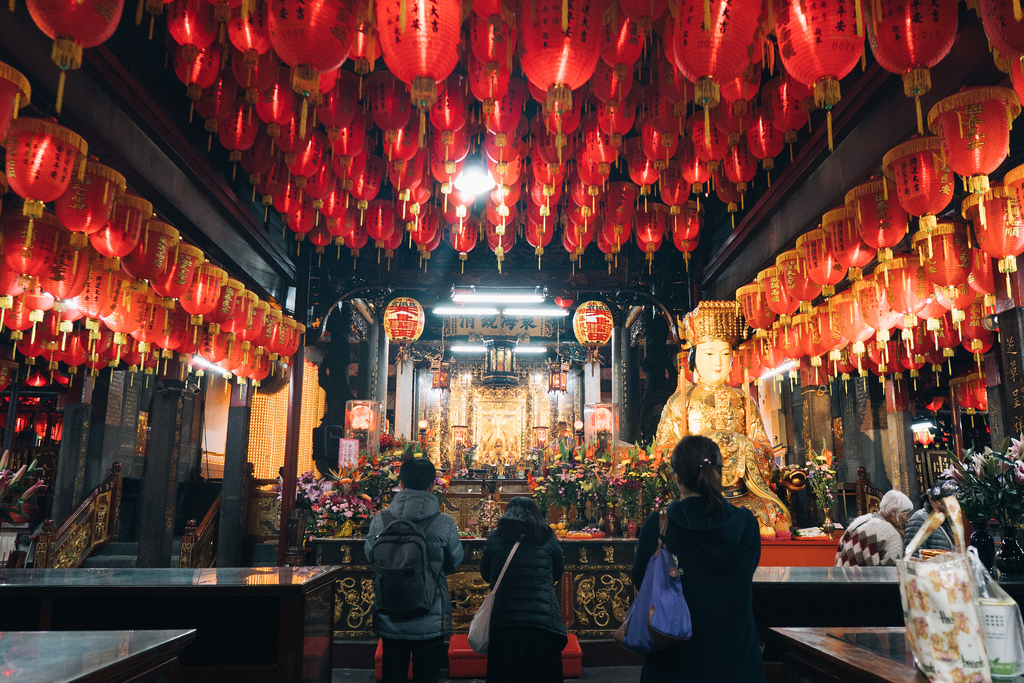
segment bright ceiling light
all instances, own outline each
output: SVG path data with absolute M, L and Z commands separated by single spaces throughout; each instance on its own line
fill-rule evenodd
M 795 361 L 789 361 L 784 363 L 776 368 L 768 371 L 761 375 L 761 380 L 767 379 L 771 377 L 794 369 L 798 367 L 798 363 Z
M 474 307 L 452 306 L 436 306 L 433 310 L 436 315 L 461 315 L 465 316 L 486 315 L 498 315 L 498 309 L 493 307 Z
M 452 345 L 449 350 L 453 353 L 485 353 L 486 349 L 483 345 Z
M 919 422 L 911 425 L 912 431 L 923 431 L 932 429 L 935 426 L 930 422 Z
M 465 165 L 461 174 L 455 179 L 454 184 L 455 188 L 462 192 L 476 196 L 491 191 L 496 185 L 496 183 L 490 174 L 489 170 L 483 165 L 478 162 L 473 162 Z
M 504 315 L 513 316 L 553 317 L 565 317 L 570 314 L 566 309 L 546 307 L 544 308 L 507 308 L 502 311 Z
M 455 289 L 452 293 L 451 298 L 454 303 L 497 303 L 510 304 L 541 303 L 545 301 L 545 293 L 536 290 L 528 291 L 509 289 L 477 289 Z
M 517 354 L 543 354 L 548 352 L 548 348 L 545 346 L 518 346 L 515 350 Z

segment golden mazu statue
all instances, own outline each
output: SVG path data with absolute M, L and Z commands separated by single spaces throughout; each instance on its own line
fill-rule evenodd
M 656 434 L 656 443 L 664 449 L 672 449 L 681 438 L 690 434 L 707 436 L 718 444 L 723 458 L 722 484 L 725 498 L 734 505 L 747 507 L 759 521 L 763 537 L 772 538 L 776 529 L 789 529 L 791 522 L 789 511 L 769 486 L 773 452 L 757 406 L 748 394 L 726 385 L 731 366 L 733 348 L 739 339 L 744 324 L 739 303 L 735 301 L 704 301 L 683 319 L 685 343 L 691 346 L 694 365 L 694 383 L 690 384 L 680 366 L 677 390 L 670 396 L 663 410 Z M 681 365 L 686 362 L 686 355 L 680 353 Z

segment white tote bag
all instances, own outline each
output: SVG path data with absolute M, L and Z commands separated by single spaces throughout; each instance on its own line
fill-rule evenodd
M 492 591 L 485 597 L 471 622 L 468 634 L 468 642 L 473 651 L 479 654 L 486 654 L 488 649 L 490 629 L 490 622 L 494 598 L 509 565 L 520 543 L 518 540 L 513 546 L 506 560 Z

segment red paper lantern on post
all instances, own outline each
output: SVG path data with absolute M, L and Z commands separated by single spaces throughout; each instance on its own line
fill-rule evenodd
M 1020 105 L 1016 93 L 1011 89 L 999 87 L 980 87 L 965 89 L 938 102 L 929 112 L 928 123 L 931 132 L 941 137 L 945 160 L 951 170 L 964 177 L 968 192 L 978 194 L 989 190 L 988 174 L 993 173 L 1007 156 L 1010 125 L 1020 112 Z
M 36 219 L 42 215 L 45 202 L 53 202 L 66 192 L 70 183 L 73 170 L 77 169 L 81 179 L 84 171 L 88 145 L 79 135 L 64 127 L 47 120 L 21 117 L 11 122 L 6 140 L 6 176 L 12 190 L 24 199 L 23 215 Z
M 864 50 L 864 37 L 863 18 L 860 12 L 860 4 L 841 0 L 823 5 L 807 5 L 801 0 L 771 0 L 774 4 L 775 28 L 780 53 L 786 72 L 804 84 L 814 88 L 814 100 L 817 107 L 826 109 L 827 115 L 829 149 L 833 149 L 831 109 L 840 101 L 840 80 L 851 72 L 861 58 Z
M 873 55 L 883 69 L 902 77 L 905 95 L 915 99 L 919 135 L 924 134 L 920 97 L 931 90 L 930 70 L 949 53 L 957 33 L 959 2 L 955 0 L 935 0 L 925 13 L 911 3 L 905 3 L 898 0 L 881 0 L 874 3 L 869 2 L 864 6 L 868 16 L 867 33 Z
M 71 245 L 78 250 L 88 244 L 88 236 L 102 229 L 110 220 L 114 202 L 125 192 L 126 184 L 124 176 L 110 168 L 92 159 L 86 159 L 83 181 L 73 177 L 67 191 L 56 201 L 55 212 L 61 223 L 71 231 Z
M 869 247 L 861 240 L 851 212 L 845 206 L 825 213 L 822 218 L 822 227 L 831 249 L 840 265 L 848 269 L 848 276 L 852 282 L 858 280 L 862 277 L 862 267 L 867 265 L 875 255 L 875 250 Z
M 908 219 L 907 212 L 893 196 L 897 190 L 892 181 L 884 176 L 872 178 L 849 191 L 845 197 L 845 205 L 854 219 L 861 240 L 870 247 L 878 251 L 878 261 L 883 262 L 891 258 L 891 248 L 899 244 L 907 232 Z

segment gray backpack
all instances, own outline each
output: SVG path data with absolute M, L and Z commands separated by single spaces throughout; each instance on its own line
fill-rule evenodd
M 415 617 L 428 613 L 433 605 L 437 590 L 437 577 L 431 570 L 425 532 L 440 512 L 417 523 L 407 519 L 395 519 L 390 510 L 386 509 L 382 513 L 383 529 L 375 539 L 372 552 L 374 570 L 375 608 L 378 613 L 398 617 Z

